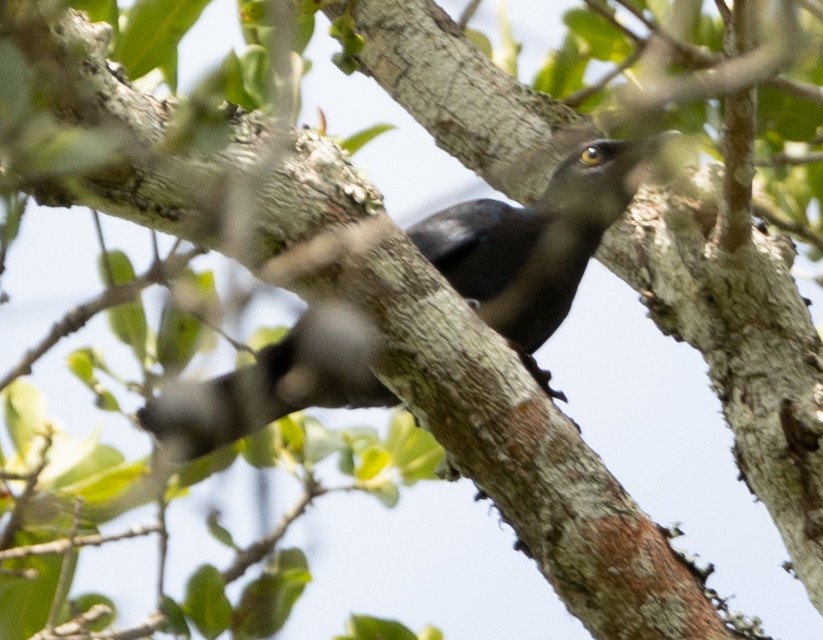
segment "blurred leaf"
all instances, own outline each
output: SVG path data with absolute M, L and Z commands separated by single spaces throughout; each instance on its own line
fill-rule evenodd
M 393 458 L 394 463 L 398 468 L 406 485 L 411 485 L 420 480 L 437 478 L 435 471 L 442 462 L 446 453 L 429 432 L 417 426 L 413 416 L 407 412 L 396 412 L 391 419 L 386 445 Z
M 86 129 L 78 126 L 72 127 L 61 125 L 44 129 L 30 129 L 34 138 L 28 145 L 29 150 L 22 167 L 30 178 L 48 176 L 48 177 L 84 174 L 107 165 L 118 150 L 124 145 L 123 135 L 113 129 Z
M 372 479 L 389 466 L 391 462 L 391 453 L 380 445 L 371 445 L 363 450 L 360 455 L 360 463 L 355 472 L 355 476 L 358 480 L 367 481 Z
M 517 60 L 522 46 L 515 40 L 512 29 L 505 0 L 500 0 L 498 4 L 498 14 L 499 34 L 501 42 L 501 46 L 493 52 L 492 58 L 497 67 L 501 69 L 514 78 L 518 78 L 518 67 Z
M 97 632 L 102 631 L 114 622 L 117 610 L 113 600 L 103 594 L 95 593 L 87 593 L 71 598 L 71 610 L 64 622 L 79 614 L 85 613 L 95 606 L 101 604 L 110 608 L 112 613 L 103 617 L 93 624 L 88 625 L 88 629 L 93 632 Z
M 823 105 L 789 95 L 778 89 L 765 84 L 758 87 L 758 132 L 762 135 L 767 134 L 780 136 L 781 140 L 798 141 L 804 141 L 815 137 L 818 128 L 823 120 Z
M 150 492 L 144 481 L 148 478 L 150 468 L 146 459 L 132 462 L 126 462 L 108 467 L 97 473 L 71 484 L 62 486 L 57 493 L 70 498 L 82 498 L 84 502 L 83 516 L 96 523 L 104 522 L 132 508 L 149 502 L 157 498 L 156 493 Z
M 172 374 L 177 374 L 185 368 L 197 352 L 197 345 L 203 326 L 201 321 L 195 316 L 177 306 L 173 301 L 169 300 L 163 309 L 156 340 L 157 359 L 166 372 Z
M 608 61 L 616 61 L 624 58 L 631 53 L 631 43 L 621 30 L 604 17 L 587 9 L 571 9 L 564 14 L 563 20 L 572 34 L 585 43 L 588 48 L 587 54 L 599 60 Z
M 244 64 L 233 49 L 225 58 L 222 67 L 222 72 L 225 79 L 225 94 L 228 101 L 241 107 L 247 111 L 252 111 L 261 107 L 265 102 L 246 88 L 245 71 Z
M 444 640 L 444 634 L 438 628 L 428 625 L 422 629 L 420 633 L 418 633 L 418 640 Z
M 11 129 L 28 113 L 30 96 L 29 74 L 24 57 L 16 45 L 10 39 L 0 39 L 0 129 Z
M 13 445 L 20 458 L 25 459 L 28 453 L 35 434 L 43 431 L 46 422 L 45 411 L 45 402 L 39 390 L 25 380 L 18 378 L 3 391 L 4 405 L 4 415 L 7 429 Z
M 492 59 L 493 54 L 493 50 L 491 42 L 487 36 L 481 32 L 476 30 L 467 28 L 464 33 L 467 39 L 480 49 L 480 50 L 487 58 Z
M 105 21 L 113 28 L 116 36 L 119 34 L 119 12 L 116 0 L 69 0 L 68 5 L 87 14 L 91 22 L 96 22 Z
M 234 541 L 230 532 L 220 524 L 219 520 L 220 514 L 216 510 L 212 510 L 208 515 L 207 520 L 207 527 L 210 534 L 217 540 L 228 547 L 235 550 L 239 550 L 239 548 Z
M 64 556 L 55 554 L 7 560 L 3 562 L 4 573 L 0 573 L 0 620 L 2 620 L 2 640 L 27 640 L 45 625 L 55 596 Z M 53 541 L 56 537 L 53 531 L 27 530 L 16 533 L 13 547 L 17 547 Z M 72 553 L 66 578 L 70 585 L 76 565 L 76 553 Z M 21 577 L 18 572 L 26 571 L 28 577 Z
M 191 634 L 182 609 L 178 603 L 170 597 L 163 595 L 161 601 L 160 609 L 166 615 L 167 621 L 160 631 L 189 639 Z
M 357 58 L 364 46 L 364 39 L 356 30 L 355 22 L 350 12 L 350 5 L 347 5 L 347 11 L 333 20 L 329 30 L 329 35 L 340 42 L 342 46 L 342 51 L 333 55 L 332 60 L 346 75 L 350 75 L 360 67 Z
M 102 385 L 94 373 L 95 365 L 94 351 L 89 348 L 82 348 L 68 355 L 66 361 L 69 370 L 85 384 L 96 396 L 96 406 L 102 410 L 111 411 L 120 411 L 120 406 L 116 399 L 110 391 Z
M 115 49 L 113 57 L 123 65 L 130 78 L 137 79 L 157 67 L 167 66 L 176 54 L 177 45 L 194 23 L 210 0 L 138 0 L 129 12 L 127 22 Z
M 237 452 L 234 446 L 226 446 L 208 454 L 186 463 L 170 480 L 166 498 L 171 499 L 181 494 L 183 490 L 198 483 L 211 476 L 229 467 L 237 457 Z
M 148 332 L 145 311 L 139 295 L 135 300 L 121 304 L 107 310 L 110 327 L 115 336 L 126 345 L 130 346 L 140 364 L 144 363 L 146 351 L 146 341 Z M 136 276 L 132 263 L 125 252 L 118 250 L 102 253 L 98 260 L 98 269 L 101 280 L 107 286 L 121 285 L 133 282 Z
M 397 486 L 394 482 L 387 480 L 378 484 L 373 483 L 368 486 L 368 492 L 379 499 L 385 507 L 392 508 L 396 506 L 399 501 L 400 494 Z
M 3 217 L 0 226 L 0 247 L 4 247 L 6 251 L 18 235 L 22 218 L 28 203 L 28 198 L 20 193 L 13 192 L 0 195 L 0 204 L 2 204 Z
M 317 420 L 304 415 L 303 422 L 303 426 L 305 434 L 304 455 L 306 462 L 312 464 L 316 463 L 327 457 L 333 453 L 340 451 L 343 445 L 341 434 L 329 430 L 321 423 Z
M 299 0 L 291 5 L 291 24 L 282 25 L 278 19 L 271 11 L 272 3 L 268 0 L 251 0 L 240 5 L 240 21 L 249 43 L 261 43 L 267 40 L 269 35 L 272 40 L 270 47 L 276 46 L 275 40 L 281 31 L 288 40 L 289 49 L 301 54 L 308 44 L 314 32 L 315 20 L 314 15 L 320 4 L 315 0 Z
M 409 629 L 397 621 L 382 619 L 361 615 L 352 615 L 347 624 L 347 636 L 341 637 L 337 640 L 418 640 L 417 636 Z
M 267 567 L 261 576 L 247 585 L 242 594 L 232 620 L 232 629 L 236 640 L 255 640 L 269 637 L 281 629 L 288 618 L 295 603 L 311 580 L 311 576 L 305 556 L 298 548 L 278 551 L 271 566 Z
M 575 39 L 567 35 L 561 48 L 550 53 L 544 65 L 538 72 L 533 84 L 535 89 L 551 96 L 556 99 L 563 99 L 583 87 L 583 79 L 590 57 L 581 53 Z
M 42 485 L 51 489 L 77 482 L 93 475 L 106 468 L 123 462 L 123 456 L 113 448 L 99 444 L 99 431 L 95 431 L 85 437 L 76 437 L 65 432 L 55 431 L 52 436 L 52 443 L 48 453 L 49 464 L 44 470 L 39 479 Z
M 270 423 L 263 428 L 255 431 L 241 440 L 240 454 L 246 462 L 258 469 L 263 469 L 276 466 L 280 461 L 281 449 L 278 445 L 278 428 L 277 423 Z
M 396 128 L 393 124 L 380 123 L 357 132 L 344 139 L 339 141 L 339 146 L 352 155 L 368 143 L 380 135 L 386 132 Z
M 205 564 L 200 566 L 190 578 L 187 584 L 185 597 L 182 607 L 185 614 L 194 624 L 200 633 L 209 640 L 216 638 L 228 628 L 232 618 L 232 609 L 231 604 L 225 594 L 225 583 L 219 571 L 212 565 Z

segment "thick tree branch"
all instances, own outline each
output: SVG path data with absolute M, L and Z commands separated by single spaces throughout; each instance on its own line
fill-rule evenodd
M 578 430 L 543 394 L 502 339 L 485 327 L 383 214 L 379 195 L 354 172 L 333 144 L 309 132 L 274 131 L 262 117 L 244 116 L 232 120 L 232 142 L 216 157 L 153 154 L 152 148 L 162 147 L 173 109 L 134 90 L 104 64 L 105 34 L 72 16 L 34 46 L 20 39 L 31 59 L 50 54 L 70 66 L 66 71 L 96 99 L 80 103 L 71 95 L 54 113 L 87 125 L 115 121 L 137 152 L 124 152 L 124 163 L 117 171 L 76 180 L 43 182 L 38 187 L 38 196 L 55 204 L 83 203 L 221 250 L 253 268 L 282 249 L 295 246 L 320 233 L 358 232 L 358 220 L 368 220 L 369 239 L 363 252 L 346 254 L 295 280 L 295 289 L 312 299 L 332 291 L 366 310 L 384 336 L 385 353 L 375 370 L 447 447 L 457 467 L 474 480 L 496 503 L 546 577 L 597 638 L 612 638 L 614 628 L 631 637 L 696 639 L 732 637 L 704 595 L 702 585 L 671 550 L 663 534 L 638 508 L 580 437 Z M 519 88 L 470 49 L 442 13 L 431 4 L 359 2 L 358 10 L 374 11 L 382 24 L 372 24 L 367 38 L 390 48 L 383 71 L 393 74 L 390 83 L 408 93 L 425 77 L 415 65 L 421 62 L 438 83 L 427 80 L 425 98 L 443 101 L 432 122 L 448 146 L 464 158 L 479 162 L 491 179 L 525 197 L 539 193 L 558 153 L 547 151 L 552 128 L 571 113 Z M 413 33 L 385 37 L 386 30 L 408 28 L 409 20 L 427 34 L 399 74 L 391 56 L 404 53 Z M 446 77 L 431 70 L 431 63 L 453 49 L 466 53 Z M 475 138 L 461 111 L 466 90 L 476 101 L 471 117 L 487 116 Z M 221 224 L 239 218 L 249 230 L 242 243 Z M 89 46 L 81 62 L 71 55 L 79 42 Z M 418 100 L 420 112 L 431 111 Z M 244 175 L 255 179 L 252 189 Z M 380 13 L 387 6 L 396 14 Z
M 793 455 L 793 428 L 801 424 L 814 444 L 823 432 L 819 411 L 823 410 L 823 362 L 820 340 L 788 269 L 786 244 L 782 239 L 758 236 L 756 243 L 733 257 L 705 240 L 715 221 L 720 195 L 716 181 L 699 176 L 686 195 L 657 196 L 634 208 L 633 219 L 608 236 L 600 255 L 605 263 L 646 298 L 655 320 L 665 332 L 682 337 L 704 354 L 727 420 L 736 437 L 739 467 L 753 490 L 765 504 L 781 533 L 798 573 L 816 607 L 823 612 L 823 546 L 816 524 L 823 499 L 823 456 L 814 446 Z M 453 92 L 459 108 L 449 109 L 449 126 L 444 134 L 438 108 L 421 106 L 420 96 L 441 96 L 450 79 L 425 72 L 451 58 L 452 46 L 464 51 L 449 21 L 431 1 L 359 0 L 355 16 L 358 28 L 368 37 L 361 58 L 365 69 L 447 149 L 512 198 L 527 202 L 535 197 L 552 156 L 538 154 L 534 140 L 551 140 L 554 123 L 541 118 L 547 112 L 526 99 L 515 80 L 502 76 L 492 64 L 475 59 L 448 67 L 461 90 Z M 513 158 L 530 158 L 536 162 L 521 164 L 519 180 L 506 180 L 503 159 L 493 165 L 489 159 L 510 144 L 523 145 L 510 150 Z M 408 24 L 423 24 L 424 43 L 388 35 Z M 520 122 L 527 123 L 528 135 L 515 137 Z M 490 124 L 488 114 L 506 114 Z M 482 103 L 482 111 L 470 107 Z M 785 420 L 787 412 L 797 419 Z

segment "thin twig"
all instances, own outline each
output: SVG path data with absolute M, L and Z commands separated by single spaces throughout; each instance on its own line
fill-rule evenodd
M 144 640 L 150 637 L 167 623 L 166 615 L 159 611 L 152 612 L 145 621 L 132 628 L 118 631 L 113 630 L 91 633 L 84 631 L 79 625 L 84 622 L 88 623 L 95 621 L 88 618 L 90 613 L 95 620 L 102 618 L 107 612 L 97 608 L 101 606 L 110 611 L 105 605 L 97 605 L 84 614 L 73 620 L 52 630 L 44 630 L 33 636 L 28 640 Z
M 591 11 L 599 15 L 607 20 L 618 29 L 638 46 L 644 43 L 646 43 L 647 39 L 635 33 L 618 20 L 614 14 L 604 9 L 602 5 L 592 0 L 584 0 L 585 3 Z
M 156 524 L 134 526 L 127 530 L 116 534 L 104 535 L 100 534 L 82 535 L 36 544 L 0 550 L 0 561 L 36 556 L 61 554 L 69 550 L 92 546 L 98 546 L 127 539 L 146 536 L 158 532 L 161 528 Z
M 114 274 L 107 249 L 100 219 L 100 215 L 97 210 L 91 209 L 92 216 L 94 223 L 97 239 L 101 254 L 102 268 L 105 274 L 107 282 L 107 286 L 113 286 L 115 282 Z
M 144 289 L 179 273 L 193 258 L 202 253 L 202 249 L 196 248 L 185 253 L 171 255 L 162 262 L 153 264 L 144 274 L 125 284 L 108 288 L 97 297 L 70 310 L 54 324 L 48 334 L 34 347 L 27 351 L 19 363 L 0 380 L 0 391 L 6 387 L 17 378 L 31 372 L 33 364 L 43 356 L 63 338 L 77 331 L 98 313 L 107 309 L 132 300 Z
M 232 582 L 242 576 L 248 568 L 259 562 L 271 553 L 274 547 L 283 537 L 292 523 L 302 515 L 315 498 L 328 493 L 311 478 L 306 480 L 306 489 L 300 500 L 287 512 L 281 518 L 278 524 L 270 533 L 256 541 L 246 548 L 239 551 L 233 563 L 223 571 L 221 575 L 227 584 Z
M 801 165 L 823 162 L 823 152 L 811 152 L 800 155 L 790 155 L 784 152 L 779 152 L 767 158 L 763 158 L 755 159 L 754 164 L 757 166 L 775 167 Z
M 16 533 L 20 527 L 25 506 L 33 494 L 40 475 L 48 463 L 48 452 L 52 444 L 52 434 L 50 429 L 41 435 L 42 443 L 41 449 L 37 454 L 37 461 L 27 479 L 23 490 L 20 495 L 14 498 L 14 503 L 11 514 L 0 537 L 0 550 L 7 549 L 12 545 Z
M 598 91 L 605 88 L 609 83 L 623 73 L 640 59 L 645 51 L 648 40 L 644 40 L 639 42 L 631 54 L 627 57 L 617 66 L 592 85 L 582 88 L 566 97 L 562 102 L 571 107 L 576 107 Z
M 715 4 L 722 19 L 727 28 L 730 25 L 732 16 L 731 11 L 725 1 L 726 0 L 715 0 Z
M 68 547 L 64 550 L 56 587 L 52 599 L 52 603 L 46 625 L 47 630 L 55 627 L 65 599 L 68 595 L 73 574 L 71 570 L 74 552 L 74 541 L 79 529 L 82 507 L 84 502 L 82 496 L 76 496 L 73 510 L 71 526 L 67 535 Z
M 787 218 L 773 203 L 758 199 L 754 204 L 754 213 L 770 224 L 781 230 L 791 234 L 801 239 L 817 249 L 819 251 L 823 252 L 823 234 L 817 233 L 807 225 Z
M 157 592 L 157 606 L 159 610 L 162 606 L 165 590 L 165 573 L 168 554 L 168 544 L 169 536 L 166 524 L 166 513 L 167 503 L 164 496 L 161 494 L 157 501 L 158 511 L 158 550 L 159 548 L 158 559 Z
M 723 178 L 723 202 L 719 212 L 716 230 L 717 243 L 727 251 L 734 251 L 751 240 L 751 217 L 753 165 L 756 107 L 754 88 L 748 87 L 727 95 L 724 106 L 723 137 L 723 153 L 726 167 Z M 751 0 L 738 0 L 733 6 L 730 26 L 725 43 L 726 54 L 730 59 L 729 65 L 744 60 L 755 45 L 755 8 Z
M 469 22 L 474 16 L 482 1 L 483 0 L 470 0 L 469 4 L 465 7 L 458 20 L 457 24 L 461 31 L 464 31 L 467 27 Z

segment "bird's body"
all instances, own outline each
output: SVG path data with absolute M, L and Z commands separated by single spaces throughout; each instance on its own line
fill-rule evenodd
M 414 244 L 489 326 L 527 353 L 532 353 L 552 335 L 567 315 L 588 262 L 606 229 L 617 220 L 632 198 L 637 185 L 635 170 L 658 143 L 597 140 L 579 145 L 556 169 L 545 194 L 533 207 L 523 208 L 487 199 L 458 204 L 425 219 L 407 231 Z M 347 334 L 352 324 L 334 322 L 326 325 L 310 310 L 281 342 L 259 352 L 257 365 L 197 385 L 196 391 L 167 392 L 141 410 L 141 423 L 161 440 L 181 440 L 185 458 L 206 453 L 289 413 L 310 406 L 390 406 L 400 401 L 369 372 L 370 357 L 379 342 L 365 338 L 370 327 Z

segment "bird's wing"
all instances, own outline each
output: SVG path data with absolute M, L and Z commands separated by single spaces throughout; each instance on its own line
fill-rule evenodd
M 467 253 L 490 234 L 514 208 L 505 203 L 489 199 L 482 199 L 456 205 L 426 218 L 406 231 L 421 253 L 441 271 Z

